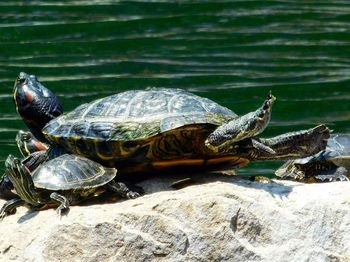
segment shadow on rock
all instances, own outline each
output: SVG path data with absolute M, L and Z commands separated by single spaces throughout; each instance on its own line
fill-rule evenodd
M 282 198 L 287 197 L 292 192 L 294 185 L 287 185 L 274 180 L 269 180 L 262 182 L 252 181 L 246 176 L 239 176 L 235 175 L 234 171 L 226 171 L 222 172 L 211 172 L 185 173 L 177 174 L 164 172 L 163 174 L 152 175 L 136 184 L 135 187 L 140 186 L 144 191 L 146 196 L 157 192 L 176 191 L 191 186 L 198 186 L 217 182 L 221 182 L 243 187 L 254 189 L 263 190 L 269 193 L 274 197 L 278 197 Z M 80 206 L 101 205 L 127 201 L 129 199 L 124 199 L 114 194 L 114 192 L 108 191 L 97 197 L 93 197 L 85 200 L 76 205 Z M 36 216 L 41 210 L 29 209 L 26 214 L 22 216 L 18 219 L 18 223 L 22 223 Z M 56 207 L 47 207 L 50 208 L 58 208 Z
M 147 195 L 148 194 L 164 191 L 172 191 L 181 189 L 189 186 L 205 184 L 217 182 L 221 182 L 233 184 L 240 186 L 262 190 L 269 192 L 272 196 L 287 197 L 291 193 L 293 189 L 293 185 L 286 185 L 270 179 L 268 183 L 264 182 L 249 181 L 249 177 L 232 175 L 231 170 L 226 172 L 204 172 L 198 173 L 166 174 L 167 173 L 155 175 L 151 179 L 143 180 L 140 184 L 144 189 Z
M 19 218 L 17 222 L 18 223 L 20 224 L 23 223 L 28 220 L 31 219 L 39 214 L 40 211 L 38 210 L 33 209 L 29 209 L 23 216 L 19 217 Z

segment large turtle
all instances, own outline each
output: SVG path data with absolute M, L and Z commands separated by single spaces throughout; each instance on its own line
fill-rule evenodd
M 309 182 L 338 181 L 349 180 L 350 172 L 350 135 L 342 134 L 335 134 L 337 135 L 332 135 L 328 141 L 326 150 L 320 152 L 312 156 L 304 158 L 288 161 L 277 170 L 276 171 L 276 176 L 286 179 L 291 179 L 299 181 Z
M 18 196 L 6 202 L 0 210 L 0 219 L 15 212 L 17 207 L 24 204 L 28 204 L 32 207 L 39 208 L 45 205 L 50 204 L 58 205 L 57 211 L 59 215 L 69 209 L 69 205 L 81 202 L 87 198 L 99 195 L 104 192 L 107 188 L 119 194 L 124 190 L 125 196 L 130 193 L 129 190 L 113 180 L 116 175 L 116 168 L 107 168 L 95 162 L 80 156 L 69 154 L 64 154 L 42 164 L 31 173 L 27 167 L 18 159 L 10 155 L 5 162 L 6 170 L 6 174 L 13 184 Z
M 67 114 L 62 115 L 62 109 L 55 95 L 40 83 L 36 76 L 20 73 L 14 85 L 14 97 L 16 108 L 33 135 L 40 141 L 50 146 L 49 153 L 58 148 L 68 153 L 86 157 L 108 167 L 116 167 L 122 174 L 152 172 L 166 168 L 177 169 L 183 167 L 187 168 L 224 169 L 242 166 L 253 160 L 290 159 L 312 155 L 324 149 L 329 135 L 328 127 L 322 125 L 306 130 L 288 133 L 273 138 L 265 139 L 254 137 L 264 130 L 270 120 L 271 110 L 275 97 L 269 94 L 261 107 L 255 111 L 239 117 L 232 111 L 206 98 L 200 97 L 180 89 L 168 89 L 164 88 L 128 91 L 106 97 L 84 104 Z
M 232 111 L 206 98 L 203 98 L 179 89 L 156 89 L 128 91 L 106 97 L 84 104 L 67 114 L 56 117 L 63 111 L 55 96 L 34 77 L 21 72 L 14 87 L 14 96 L 17 110 L 35 137 L 41 141 L 64 148 L 67 152 L 87 157 L 109 167 L 116 167 L 123 172 L 142 172 L 176 166 L 203 166 L 207 167 L 230 166 L 239 166 L 247 163 L 252 160 L 285 159 L 306 156 L 316 153 L 325 148 L 329 134 L 328 128 L 323 125 L 307 130 L 289 133 L 269 139 L 261 139 L 254 137 L 263 131 L 270 120 L 271 110 L 275 97 L 269 94 L 261 107 L 255 111 L 239 117 Z

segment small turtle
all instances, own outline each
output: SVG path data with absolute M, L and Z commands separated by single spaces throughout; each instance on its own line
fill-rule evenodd
M 332 135 L 328 141 L 326 149 L 314 155 L 305 158 L 288 161 L 275 172 L 278 177 L 308 182 L 338 181 L 349 180 L 350 172 L 350 135 L 342 134 L 335 135 Z
M 217 169 L 237 167 L 254 160 L 287 159 L 312 155 L 325 148 L 326 142 L 329 136 L 329 129 L 323 125 L 307 130 L 289 133 L 269 139 L 262 139 L 254 137 L 263 131 L 269 122 L 272 108 L 275 97 L 269 94 L 261 107 L 255 111 L 239 117 L 232 111 L 208 99 L 192 94 L 180 89 L 168 89 L 164 88 L 128 91 L 106 97 L 84 104 L 67 114 L 61 115 L 62 109 L 55 95 L 42 85 L 35 76 L 20 73 L 14 87 L 14 97 L 17 110 L 22 117 L 34 136 L 42 142 L 47 142 L 52 146 L 64 148 L 66 152 L 84 156 L 108 167 L 116 167 L 122 173 L 155 171 L 163 168 L 184 167 L 203 167 L 207 169 Z
M 116 168 L 107 168 L 89 159 L 80 156 L 76 156 L 69 154 L 64 154 L 42 164 L 31 173 L 25 165 L 18 159 L 10 155 L 5 162 L 6 170 L 6 174 L 13 184 L 15 190 L 19 197 L 16 197 L 6 202 L 0 211 L 0 219 L 15 212 L 17 207 L 26 204 L 36 208 L 40 208 L 48 204 L 54 204 L 59 205 L 57 211 L 60 216 L 64 212 L 68 211 L 70 205 L 78 203 L 88 198 L 99 195 L 107 189 L 114 191 L 119 194 L 124 191 L 124 197 L 133 198 L 138 196 L 131 192 L 122 184 L 118 183 L 113 180 L 116 175 Z

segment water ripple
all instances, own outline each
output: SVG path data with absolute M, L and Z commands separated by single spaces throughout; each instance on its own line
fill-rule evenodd
M 350 55 L 350 25 L 349 20 L 350 2 L 346 0 L 325 1 L 260 0 L 178 1 L 116 1 L 112 0 L 52 1 L 39 0 L 33 1 L 0 1 L 1 12 L 0 21 L 0 98 L 1 102 L 0 127 L 1 136 L 0 163 L 10 153 L 17 153 L 14 139 L 17 129 L 26 127 L 15 111 L 12 100 L 13 83 L 18 73 L 22 71 L 37 75 L 44 84 L 55 92 L 68 110 L 93 99 L 125 90 L 145 88 L 149 86 L 179 87 L 201 94 L 235 110 L 238 114 L 248 112 L 261 104 L 261 99 L 271 89 L 278 98 L 270 128 L 266 130 L 267 136 L 310 127 L 316 123 L 326 122 L 337 132 L 350 132 L 349 116 L 350 112 Z M 272 172 L 270 168 L 259 167 L 252 172 Z

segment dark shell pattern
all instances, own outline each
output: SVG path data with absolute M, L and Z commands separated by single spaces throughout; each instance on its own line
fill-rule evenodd
M 46 162 L 37 169 L 36 169 L 32 175 L 35 187 L 53 190 L 58 190 L 87 189 L 101 186 L 111 181 L 116 175 L 116 169 L 112 168 L 107 168 L 91 160 L 75 155 L 65 154 Z
M 145 138 L 180 127 L 191 124 L 208 124 L 219 125 L 236 117 L 236 114 L 230 110 L 206 98 L 200 97 L 180 89 L 175 89 L 155 88 L 142 91 L 138 90 L 128 91 L 96 100 L 90 103 L 84 104 L 67 114 L 59 117 L 49 122 L 42 131 L 49 136 L 89 138 L 113 141 L 126 141 Z

